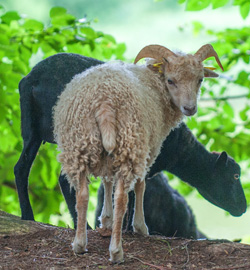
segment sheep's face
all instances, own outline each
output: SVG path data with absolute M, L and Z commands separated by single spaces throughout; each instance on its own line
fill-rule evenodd
M 204 77 L 204 72 L 202 63 L 190 55 L 191 56 L 178 56 L 179 60 L 169 58 L 165 59 L 164 70 L 165 82 L 170 94 L 172 101 L 181 111 L 184 115 L 189 116 L 194 115 L 197 111 L 197 101 L 199 97 L 200 87 Z
M 210 44 L 206 44 L 199 49 L 194 55 L 178 53 L 174 53 L 166 47 L 159 45 L 148 45 L 141 50 L 136 57 L 134 63 L 136 64 L 140 59 L 148 57 L 156 60 L 155 64 L 148 66 L 152 69 L 164 74 L 166 85 L 172 98 L 172 102 L 181 110 L 183 114 L 190 116 L 195 114 L 197 110 L 197 100 L 199 96 L 199 89 L 204 76 L 207 77 L 217 77 L 219 75 L 207 68 L 203 68 L 202 62 L 209 57 L 215 57 L 216 61 L 222 70 L 224 70 L 222 65 L 216 52 Z
M 207 77 L 217 77 L 219 75 L 207 68 L 203 68 L 202 62 L 209 57 L 215 57 L 216 61 L 222 70 L 224 70 L 222 65 L 216 52 L 210 44 L 206 44 L 199 49 L 194 55 L 178 53 L 174 53 L 166 47 L 159 45 L 148 45 L 141 50 L 136 57 L 134 63 L 136 64 L 140 59 L 148 57 L 156 60 L 155 64 L 148 66 L 153 70 L 163 73 L 165 78 L 165 82 L 170 94 L 173 103 L 181 110 L 183 114 L 189 116 L 194 115 L 197 111 L 197 100 L 199 96 L 199 90 L 204 76 Z

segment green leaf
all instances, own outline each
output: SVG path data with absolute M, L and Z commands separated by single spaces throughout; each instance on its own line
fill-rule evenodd
M 76 18 L 73 16 L 69 14 L 65 14 L 61 16 L 57 16 L 53 18 L 52 19 L 51 21 L 52 25 L 59 27 L 64 26 L 69 26 L 73 24 L 74 24 Z
M 197 11 L 207 8 L 211 2 L 211 0 L 187 0 L 186 10 L 189 11 Z
M 31 56 L 32 55 L 30 50 L 25 46 L 22 46 L 20 49 L 20 57 L 24 62 L 28 62 Z
M 83 55 L 90 57 L 93 57 L 92 53 L 88 44 L 84 46 L 79 42 L 78 43 L 70 44 L 67 45 L 67 49 L 66 51 L 68 52 L 75 53 Z
M 0 34 L 0 44 L 5 45 L 9 45 L 10 43 L 8 36 L 5 35 L 7 34 Z
M 235 131 L 235 127 L 236 127 L 235 123 L 233 123 L 231 118 L 226 118 L 228 119 L 223 118 L 222 121 L 223 119 L 223 133 L 230 133 Z
M 243 54 L 242 59 L 246 64 L 250 64 L 249 63 L 250 60 L 249 55 L 244 55 Z
M 42 42 L 41 44 L 41 48 L 44 53 L 47 53 L 53 50 L 51 46 L 46 42 Z
M 248 16 L 250 9 L 250 2 L 248 1 L 249 2 L 245 2 L 244 4 L 240 6 L 240 13 L 243 19 L 246 19 L 247 15 Z
M 97 37 L 97 35 L 95 31 L 90 27 L 82 27 L 80 30 L 80 32 L 84 34 L 84 36 L 85 34 L 87 38 L 92 39 L 96 39 Z
M 15 60 L 13 63 L 13 71 L 18 72 L 24 75 L 26 75 L 28 72 L 28 68 L 27 66 L 22 60 L 18 59 L 19 60 Z
M 241 119 L 244 121 L 246 121 L 248 118 L 248 114 L 247 114 L 250 110 L 250 106 L 248 105 L 245 107 L 246 108 L 241 111 L 240 112 L 239 114 Z
M 213 9 L 217 9 L 218 8 L 226 5 L 229 1 L 230 0 L 212 0 L 212 3 Z
M 3 74 L 12 70 L 12 65 L 11 64 L 1 63 L 0 64 L 0 73 L 2 73 Z
M 8 12 L 7 12 L 3 15 L 1 16 L 2 22 L 7 23 L 5 24 L 10 24 L 11 21 L 17 20 L 21 19 L 20 15 L 15 11 L 10 11 Z
M 235 117 L 234 116 L 234 111 L 231 105 L 228 104 L 230 103 L 225 103 L 223 106 L 223 111 L 231 118 Z
M 103 36 L 104 40 L 110 41 L 111 42 L 115 44 L 116 42 L 115 38 L 111 35 L 107 34 L 104 34 Z
M 5 116 L 7 113 L 7 109 L 5 107 L 1 106 L 0 107 L 0 125 L 2 121 L 3 122 L 5 118 Z
M 31 19 L 27 19 L 24 24 L 25 29 L 30 30 L 39 31 L 43 30 L 44 26 L 43 23 L 40 22 L 36 20 Z
M 227 88 L 227 86 L 226 88 L 225 86 L 221 88 L 219 94 L 221 96 L 226 92 Z
M 76 18 L 73 15 L 69 14 L 67 14 L 67 10 L 65 8 L 61 7 L 55 7 L 51 9 L 50 14 L 52 26 L 53 25 L 58 27 L 71 25 L 75 22 Z
M 195 21 L 192 22 L 193 26 L 193 33 L 196 37 L 199 33 L 200 35 L 201 30 L 205 29 L 204 28 L 203 24 L 199 22 Z
M 5 8 L 4 7 L 3 5 L 0 5 L 0 14 L 4 13 Z
M 6 73 L 5 75 L 7 76 L 3 77 L 3 83 L 5 83 L 8 87 L 9 91 L 12 91 L 18 89 L 18 84 L 22 77 L 20 74 L 13 72 L 8 72 L 8 74 Z
M 123 58 L 124 60 L 123 54 L 124 54 L 126 50 L 126 46 L 125 43 L 122 43 L 118 44 L 118 45 L 115 51 L 115 53 L 117 58 L 122 60 Z
M 234 0 L 233 5 L 241 5 L 245 3 L 245 2 L 249 0 Z
M 249 122 L 244 125 L 245 128 L 250 130 L 250 122 Z
M 187 0 L 178 0 L 178 4 L 182 4 Z
M 67 11 L 65 8 L 61 7 L 53 7 L 50 11 L 50 18 L 53 18 L 62 16 L 66 14 L 67 12 Z
M 249 87 L 250 85 L 249 76 L 250 78 L 250 73 L 249 73 L 245 71 L 240 71 L 238 74 L 238 76 L 235 82 L 235 83 L 240 85 L 242 86 Z

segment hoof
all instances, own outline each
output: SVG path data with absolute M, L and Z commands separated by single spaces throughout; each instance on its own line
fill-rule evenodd
M 109 230 L 112 230 L 113 218 L 112 216 L 106 216 L 104 217 L 103 217 L 100 219 L 101 223 L 101 228 Z
M 114 264 L 119 264 L 124 262 L 123 253 L 123 251 L 121 247 L 120 249 L 118 249 L 114 251 L 110 251 L 110 261 Z
M 78 254 L 82 254 L 87 252 L 88 250 L 86 248 L 86 241 L 84 244 L 84 241 L 79 241 L 79 240 L 75 238 L 74 242 L 72 244 L 73 249 L 74 253 Z
M 148 229 L 146 225 L 144 223 L 143 225 L 139 227 L 140 226 L 137 226 L 133 228 L 135 233 L 137 233 L 143 235 L 149 235 Z

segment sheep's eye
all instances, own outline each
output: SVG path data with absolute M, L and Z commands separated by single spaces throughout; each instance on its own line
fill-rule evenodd
M 173 85 L 174 83 L 172 80 L 168 79 L 168 84 Z
M 235 180 L 239 180 L 240 177 L 239 174 L 234 174 L 234 178 Z
M 201 84 L 203 82 L 203 78 L 199 80 L 199 84 Z

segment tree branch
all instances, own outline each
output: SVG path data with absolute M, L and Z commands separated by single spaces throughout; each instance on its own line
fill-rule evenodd
M 222 100 L 235 99 L 246 98 L 249 96 L 246 94 L 242 95 L 231 96 L 217 97 L 213 97 L 205 98 L 201 98 L 200 101 L 215 101 Z
M 13 183 L 8 181 L 4 181 L 3 180 L 2 185 L 12 189 L 15 190 L 16 190 L 16 184 L 15 186 L 14 181 L 13 179 Z

